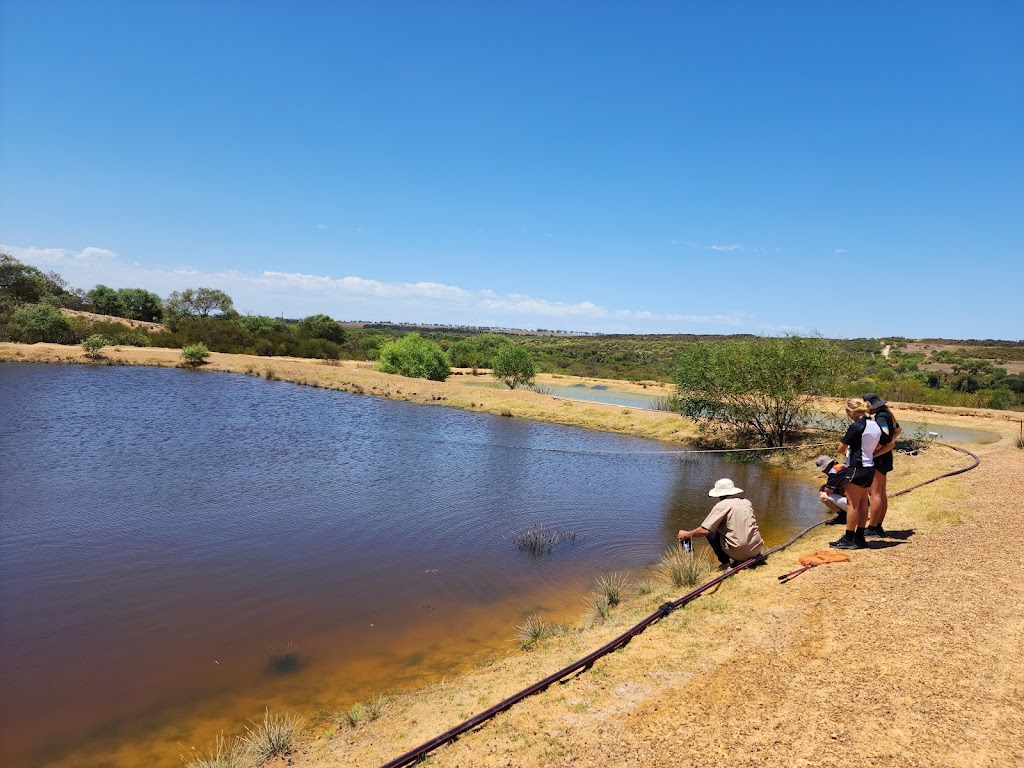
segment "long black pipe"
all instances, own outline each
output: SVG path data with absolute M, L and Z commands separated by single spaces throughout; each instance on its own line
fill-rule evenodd
M 484 711 L 385 764 L 382 768 L 400 768 L 418 760 L 428 753 L 467 732 L 532 695 L 545 690 L 550 686 L 577 671 L 589 669 L 597 659 L 625 645 L 649 626 L 721 583 L 736 573 L 763 561 L 769 556 L 786 548 L 811 531 L 830 521 L 824 520 L 805 529 L 786 542 L 736 566 L 674 601 L 664 603 L 657 610 L 623 633 L 581 659 L 563 668 L 496 704 Z M 980 458 L 974 453 L 952 445 L 940 444 L 972 457 L 975 461 L 969 466 L 948 472 L 893 494 L 889 498 L 899 496 L 938 480 L 966 472 L 980 465 Z

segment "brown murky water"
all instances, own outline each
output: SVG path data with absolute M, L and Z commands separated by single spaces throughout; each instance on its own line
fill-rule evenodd
M 269 706 L 311 713 L 349 709 L 358 700 L 432 681 L 512 649 L 515 625 L 535 609 L 566 620 L 580 616 L 589 581 L 603 572 L 650 567 L 681 527 L 695 527 L 711 506 L 706 489 L 726 475 L 748 490 L 769 545 L 823 516 L 813 488 L 771 468 L 716 460 L 682 461 L 658 443 L 558 426 L 383 400 L 223 374 L 158 369 L 0 364 L 0 667 L 0 763 L 6 766 L 178 766 L 182 745 L 205 747 L 219 730 L 234 733 Z M 576 532 L 576 541 L 539 560 L 517 550 L 513 535 L 537 522 Z M 300 651 L 299 668 L 277 673 L 267 663 L 268 653 L 291 645 Z

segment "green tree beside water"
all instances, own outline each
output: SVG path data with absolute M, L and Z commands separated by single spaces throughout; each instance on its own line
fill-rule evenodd
M 417 333 L 411 333 L 395 341 L 384 345 L 381 349 L 377 370 L 384 372 L 415 378 L 423 378 L 436 381 L 444 381 L 451 374 L 447 358 L 438 344 L 422 337 Z
M 769 446 L 782 446 L 804 428 L 811 413 L 811 401 L 819 396 L 840 394 L 843 382 L 847 380 L 851 362 L 839 348 L 823 339 L 794 336 L 780 337 L 760 337 L 739 341 L 726 341 L 714 344 L 700 342 L 685 346 L 676 357 L 674 370 L 680 413 L 695 420 L 708 432 L 728 430 L 734 438 L 755 440 Z
M 532 383 L 536 375 L 536 367 L 531 355 L 525 348 L 511 343 L 507 343 L 495 352 L 492 363 L 492 375 L 511 389 Z

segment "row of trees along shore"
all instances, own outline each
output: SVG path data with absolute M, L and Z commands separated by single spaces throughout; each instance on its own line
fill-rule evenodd
M 73 288 L 56 272 L 47 273 L 0 253 L 0 341 L 78 343 L 95 335 L 114 345 L 182 347 L 202 344 L 214 352 L 376 361 L 381 370 L 443 381 L 453 368 L 497 371 L 508 387 L 530 385 L 536 372 L 676 384 L 679 392 L 667 405 L 713 429 L 729 424 L 753 440 L 770 443 L 802 422 L 807 398 L 817 395 L 849 396 L 872 390 L 890 400 L 972 407 L 1015 408 L 1024 405 L 1024 374 L 1008 374 L 1004 365 L 1024 363 L 1024 341 L 967 341 L 958 346 L 934 339 L 939 351 L 923 352 L 907 338 L 830 340 L 824 338 L 690 335 L 588 335 L 506 334 L 467 328 L 412 328 L 385 324 L 343 325 L 324 313 L 294 320 L 237 313 L 230 296 L 220 290 L 201 287 L 172 293 L 164 299 L 142 288 L 113 289 L 100 284 L 87 291 Z M 772 425 L 749 415 L 767 409 L 777 414 Z M 102 318 L 72 314 L 73 310 L 107 316 Z M 761 401 L 747 402 L 749 393 L 759 393 Z M 796 408 L 779 406 L 783 400 Z

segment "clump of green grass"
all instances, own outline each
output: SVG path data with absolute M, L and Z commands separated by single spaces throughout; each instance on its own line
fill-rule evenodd
M 575 543 L 576 536 L 575 532 L 569 532 L 556 528 L 550 528 L 543 524 L 537 524 L 515 535 L 515 543 L 520 551 L 528 552 L 533 557 L 537 557 L 551 553 L 556 545 L 564 541 Z
M 681 547 L 673 546 L 667 549 L 658 562 L 659 567 L 663 578 L 676 588 L 697 586 L 712 569 L 706 548 L 698 555 L 692 555 L 683 551 Z
M 365 707 L 367 717 L 369 721 L 374 721 L 380 718 L 385 710 L 391 699 L 384 694 L 380 694 L 375 698 L 368 702 Z
M 299 646 L 289 641 L 283 650 L 279 651 L 272 646 L 269 647 L 267 653 L 267 665 L 270 671 L 276 674 L 288 674 L 297 671 L 304 661 L 304 657 L 301 653 Z
M 590 609 L 595 620 L 599 623 L 606 621 L 610 619 L 611 611 L 611 606 L 608 599 L 605 595 L 595 593 L 584 601 Z
M 646 578 L 638 583 L 636 587 L 636 594 L 639 596 L 645 596 L 650 594 L 654 591 L 654 586 L 650 578 Z
M 622 595 L 629 582 L 627 574 L 622 572 L 614 572 L 598 578 L 595 584 L 595 592 L 598 596 L 603 597 L 609 606 L 617 606 L 621 601 Z
M 555 634 L 555 628 L 550 623 L 543 620 L 538 614 L 535 613 L 530 615 L 525 619 L 524 623 L 516 627 L 516 632 L 520 647 L 525 650 L 529 650 L 537 643 L 550 638 Z
M 180 756 L 183 763 L 189 768 L 243 768 L 251 764 L 248 754 L 240 740 L 233 738 L 228 740 L 221 731 L 207 752 L 197 752 L 194 748 L 187 753 Z
M 364 719 L 364 712 L 361 703 L 357 703 L 347 711 L 344 713 L 344 717 L 350 726 L 354 728 L 358 726 L 360 722 Z
M 246 732 L 239 739 L 247 753 L 259 762 L 264 762 L 278 756 L 288 754 L 292 749 L 302 726 L 302 719 L 293 714 L 271 714 L 267 707 L 262 723 L 251 722 L 252 728 L 246 727 Z

